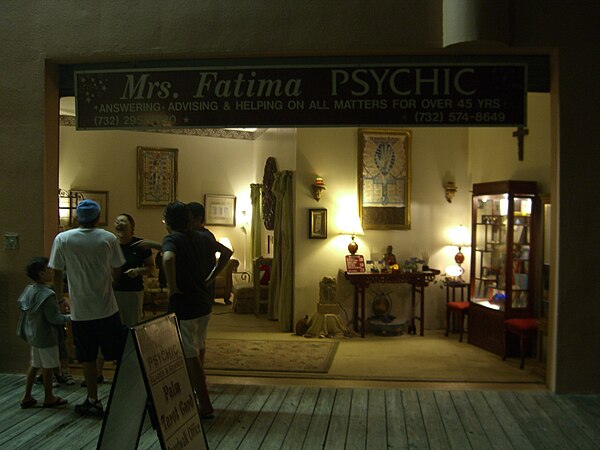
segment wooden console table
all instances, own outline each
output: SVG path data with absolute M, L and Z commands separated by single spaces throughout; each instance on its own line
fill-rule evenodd
M 425 288 L 440 272 L 439 270 L 431 269 L 429 271 L 421 272 L 402 272 L 398 271 L 379 273 L 345 273 L 345 277 L 354 287 L 354 316 L 353 321 L 355 331 L 359 331 L 358 325 L 360 315 L 360 329 L 361 337 L 365 337 L 365 324 L 366 320 L 365 303 L 365 289 L 372 284 L 399 283 L 407 283 L 411 285 L 411 289 L 410 322 L 408 330 L 408 334 L 416 334 L 416 329 L 415 320 L 420 320 L 420 335 L 424 336 L 424 318 Z M 416 298 L 417 293 L 419 294 L 420 304 L 420 314 L 418 317 L 415 312 Z

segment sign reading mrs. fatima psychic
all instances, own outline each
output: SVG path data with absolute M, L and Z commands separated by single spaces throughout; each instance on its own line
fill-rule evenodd
M 434 126 L 523 126 L 526 120 L 526 67 L 522 65 L 465 65 L 444 64 L 440 65 L 363 65 L 294 67 L 284 66 L 172 68 L 93 71 L 75 71 L 77 129 L 175 128 L 251 126 L 262 127 L 286 126 L 395 125 Z

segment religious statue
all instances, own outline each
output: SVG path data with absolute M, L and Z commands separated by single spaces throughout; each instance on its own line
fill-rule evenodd
M 397 260 L 395 255 L 393 253 L 393 247 L 390 245 L 388 245 L 384 257 L 385 265 L 390 266 L 397 264 Z

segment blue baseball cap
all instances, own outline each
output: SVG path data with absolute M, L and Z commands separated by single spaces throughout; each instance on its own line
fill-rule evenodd
M 80 223 L 88 223 L 92 222 L 97 219 L 100 213 L 101 209 L 98 203 L 89 199 L 85 199 L 77 205 L 76 212 L 77 218 Z

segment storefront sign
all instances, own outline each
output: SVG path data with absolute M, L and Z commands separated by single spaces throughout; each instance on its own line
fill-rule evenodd
M 145 323 L 133 328 L 140 357 L 140 363 L 145 374 L 155 412 L 156 423 L 162 448 L 173 449 L 204 449 L 208 448 L 196 403 L 178 333 L 174 313 L 161 319 Z
M 77 129 L 115 129 L 310 126 L 341 126 L 345 125 L 378 126 L 394 125 L 429 126 L 525 126 L 526 112 L 526 66 L 522 64 L 467 65 L 455 64 L 427 65 L 357 65 L 338 66 L 212 67 L 86 71 L 75 71 Z

